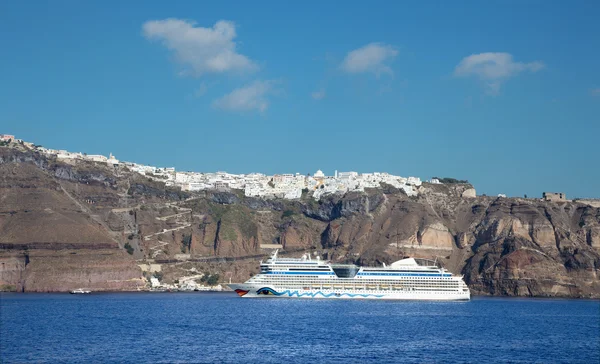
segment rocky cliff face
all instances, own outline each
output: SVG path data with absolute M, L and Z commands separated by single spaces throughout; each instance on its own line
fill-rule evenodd
M 111 233 L 99 212 L 91 206 L 95 203 L 118 203 L 119 197 L 115 192 L 118 186 L 117 178 L 108 171 L 103 171 L 95 166 L 83 165 L 76 169 L 68 165 L 56 164 L 37 155 L 0 148 L 0 287 L 5 290 L 30 291 L 64 291 L 82 287 L 98 290 L 129 290 L 145 284 L 139 268 L 119 243 L 116 235 Z
M 282 246 L 284 255 L 313 250 L 334 261 L 373 265 L 392 262 L 406 256 L 436 259 L 454 273 L 462 274 L 474 293 L 496 295 L 531 296 L 600 297 L 600 208 L 577 202 L 545 202 L 535 199 L 476 197 L 471 185 L 422 185 L 419 197 L 409 197 L 389 186 L 360 193 L 326 197 L 317 202 L 309 198 L 296 201 L 245 198 L 240 191 L 193 194 L 182 193 L 124 169 L 82 163 L 64 164 L 35 154 L 0 148 L 0 284 L 11 289 L 30 291 L 51 291 L 85 287 L 97 290 L 129 290 L 146 284 L 141 267 L 160 267 L 167 282 L 201 271 L 218 272 L 223 279 L 244 280 L 257 271 L 256 262 L 274 246 Z

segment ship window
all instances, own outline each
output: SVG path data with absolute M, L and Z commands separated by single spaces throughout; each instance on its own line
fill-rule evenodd
M 357 266 L 349 265 L 341 265 L 339 266 L 332 266 L 332 268 L 338 278 L 354 278 L 357 273 L 359 268 Z

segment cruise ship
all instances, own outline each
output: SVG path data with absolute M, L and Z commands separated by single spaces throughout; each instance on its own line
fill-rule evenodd
M 260 262 L 260 273 L 241 284 L 228 284 L 240 297 L 277 297 L 363 299 L 429 300 L 470 300 L 470 290 L 461 277 L 453 275 L 445 269 L 437 267 L 433 261 L 410 258 L 403 259 L 380 267 L 359 267 L 355 265 L 333 264 L 318 257 L 313 260 L 309 254 L 305 254 L 300 258 L 279 258 L 276 249 L 266 262 Z

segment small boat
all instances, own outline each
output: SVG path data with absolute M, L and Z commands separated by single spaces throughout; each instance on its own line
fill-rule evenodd
M 69 292 L 72 294 L 90 294 L 91 292 L 90 290 L 86 290 L 79 288 L 71 291 Z

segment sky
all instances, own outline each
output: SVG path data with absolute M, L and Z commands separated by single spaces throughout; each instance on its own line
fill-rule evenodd
M 0 1 L 0 131 L 49 148 L 106 155 L 113 153 L 118 159 L 187 171 L 245 173 L 314 173 L 318 168 L 333 176 L 334 171 L 381 172 L 427 179 L 436 176 L 470 180 L 480 194 L 540 197 L 543 191 L 565 192 L 568 197 L 600 197 L 600 27 L 600 2 L 596 1 L 504 1 L 328 1 L 283 2 L 129 1 Z

